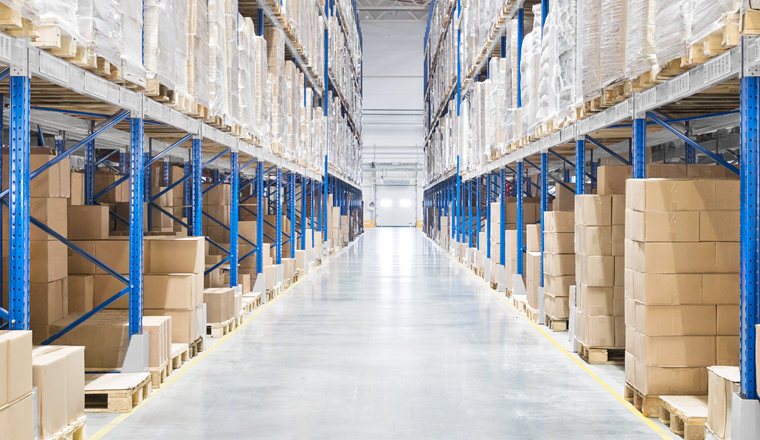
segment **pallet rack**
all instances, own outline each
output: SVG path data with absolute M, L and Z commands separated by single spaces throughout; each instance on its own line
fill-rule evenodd
M 541 252 L 544 253 L 543 212 L 548 210 L 549 183 L 565 186 L 577 194 L 583 194 L 587 185 L 578 185 L 572 190 L 567 168 L 564 176 L 551 176 L 549 170 L 567 166 L 575 169 L 575 182 L 596 182 L 595 163 L 587 168 L 587 158 L 610 156 L 633 168 L 633 178 L 646 178 L 646 139 L 661 138 L 664 132 L 686 144 L 684 162 L 697 163 L 698 155 L 739 175 L 741 187 L 741 373 L 740 394 L 743 399 L 758 400 L 758 373 L 755 368 L 758 345 L 755 326 L 760 324 L 760 291 L 757 284 L 760 267 L 758 239 L 760 223 L 758 214 L 760 155 L 760 37 L 742 36 L 739 45 L 693 68 L 642 91 L 636 92 L 621 102 L 489 163 L 474 171 L 460 170 L 458 155 L 456 169 L 430 179 L 425 186 L 423 206 L 430 215 L 425 216 L 426 230 L 430 231 L 432 219 L 440 229 L 440 217 L 450 211 L 452 241 L 472 245 L 485 219 L 487 243 L 491 240 L 491 201 L 498 201 L 500 193 L 512 194 L 517 200 L 517 225 L 523 224 L 523 196 L 534 194 L 527 174 L 539 174 L 541 222 Z M 689 135 L 688 123 L 711 121 L 715 126 L 740 129 L 740 157 L 733 161 L 702 146 Z M 505 261 L 505 204 L 501 203 L 499 255 L 493 256 L 489 245 L 486 250 L 487 262 L 494 258 L 504 267 Z M 456 80 L 456 88 L 447 99 L 455 99 L 458 107 L 464 90 L 462 84 L 472 84 L 472 77 Z M 486 200 L 485 212 L 472 213 L 471 197 L 475 197 L 479 212 L 481 193 Z M 525 250 L 523 228 L 517 228 L 517 250 Z M 524 276 L 523 252 L 518 252 L 517 273 Z M 522 10 L 518 10 L 518 41 L 522 41 Z M 478 64 L 483 66 L 495 48 L 493 43 Z M 542 0 L 543 20 L 550 5 L 550 0 Z M 429 121 L 426 143 L 434 129 L 435 120 Z M 526 164 L 536 171 L 527 173 Z M 507 181 L 508 172 L 513 177 L 512 183 Z M 458 14 L 458 3 L 451 14 Z
M 224 264 L 230 264 L 230 286 L 238 284 L 238 262 L 255 255 L 257 274 L 263 274 L 262 248 L 238 233 L 238 213 L 248 199 L 255 197 L 260 208 L 264 198 L 274 194 L 280 202 L 283 184 L 287 185 L 285 212 L 290 220 L 290 231 L 282 231 L 282 203 L 277 203 L 277 222 L 274 243 L 277 264 L 281 263 L 282 247 L 288 245 L 293 256 L 296 249 L 306 249 L 306 222 L 300 222 L 300 240 L 296 239 L 296 214 L 305 215 L 306 197 L 311 203 L 310 228 L 327 236 L 328 194 L 334 194 L 334 203 L 344 216 L 361 209 L 361 183 L 334 169 L 329 154 L 325 154 L 322 170 L 310 169 L 273 154 L 262 147 L 206 124 L 134 91 L 89 72 L 33 46 L 30 40 L 0 34 L 0 81 L 9 80 L 9 86 L 0 82 L 0 93 L 9 96 L 9 187 L 2 190 L 2 201 L 9 209 L 9 309 L 0 309 L 0 328 L 28 331 L 30 324 L 30 250 L 29 239 L 30 223 L 50 234 L 69 248 L 125 284 L 122 290 L 43 343 L 47 345 L 124 295 L 129 297 L 129 333 L 131 337 L 142 333 L 143 299 L 143 220 L 151 221 L 152 209 L 144 212 L 144 201 L 186 229 L 190 236 L 203 236 L 201 225 L 204 216 L 228 229 L 231 247 L 227 249 L 205 237 L 207 241 L 224 252 L 225 258 L 206 273 Z M 29 214 L 30 181 L 52 166 L 83 151 L 86 204 L 96 204 L 102 195 L 128 180 L 130 195 L 130 216 L 124 220 L 111 211 L 112 216 L 129 225 L 129 275 L 121 275 Z M 225 183 L 231 185 L 230 225 L 226 226 L 202 209 L 204 169 L 214 170 L 204 178 L 214 186 Z M 287 38 L 288 55 L 305 75 L 306 85 L 314 90 L 316 100 L 331 98 L 336 89 L 328 78 L 326 57 L 324 76 L 320 77 L 298 53 L 299 44 L 291 34 Z M 30 127 L 37 124 L 39 138 L 43 142 L 45 134 L 55 136 L 56 158 L 35 170 L 30 169 Z M 164 162 L 164 175 L 168 177 L 171 162 L 184 165 L 184 176 L 157 195 L 150 194 L 150 165 L 160 160 Z M 154 203 L 157 198 L 180 184 L 184 189 L 186 223 Z M 266 15 L 269 25 L 282 28 L 289 25 L 287 18 L 275 15 L 265 0 L 256 0 L 256 34 L 263 35 Z M 100 164 L 119 171 L 122 177 L 111 186 L 96 194 L 94 190 L 94 174 Z M 334 0 L 323 5 L 314 2 L 323 17 L 334 13 Z M 264 221 L 258 221 L 255 242 L 264 243 Z M 239 239 L 253 246 L 253 251 L 241 256 L 238 247 Z M 82 140 L 67 148 L 65 128 L 71 126 L 71 136 Z M 116 167 L 109 160 L 117 151 L 122 153 Z M 328 56 L 328 34 L 325 28 L 324 52 Z M 252 186 L 252 194 L 242 198 L 240 193 Z M 0 105 L 0 134 L 3 128 L 3 109 Z M 354 134 L 361 146 L 361 132 L 354 129 Z M 329 117 L 325 102 L 324 116 Z

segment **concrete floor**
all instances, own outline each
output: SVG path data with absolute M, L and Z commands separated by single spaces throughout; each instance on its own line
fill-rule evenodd
M 498 439 L 651 439 L 662 438 L 569 357 L 483 284 L 415 229 L 383 228 L 369 230 L 364 237 L 315 271 L 189 369 L 128 418 L 90 413 L 87 430 L 91 436 L 108 440 L 146 438 L 217 439 Z M 623 374 L 620 366 L 591 367 L 615 392 L 622 393 Z M 551 334 L 562 344 L 567 334 Z

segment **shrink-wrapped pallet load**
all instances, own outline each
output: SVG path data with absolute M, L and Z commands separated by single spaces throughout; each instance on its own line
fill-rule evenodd
M 739 42 L 733 38 L 738 36 L 740 0 L 694 0 L 693 19 L 689 46 L 699 43 L 706 39 L 709 39 L 701 49 L 714 55 L 723 49 L 724 35 L 730 35 L 728 44 L 735 44 Z
M 52 50 L 55 54 L 59 49 L 62 54 L 71 55 L 75 54 L 76 50 L 84 47 L 85 42 L 80 32 L 77 14 L 79 6 L 79 0 L 37 0 L 36 2 L 26 1 L 27 7 L 33 9 L 39 20 L 39 36 L 33 44 L 43 44 L 60 42 L 60 47 Z M 142 44 L 138 43 L 138 50 Z
M 120 49 L 121 57 L 120 72 L 121 78 L 141 87 L 146 87 L 147 76 L 147 71 L 143 65 L 143 4 L 142 0 L 119 0 L 119 9 L 121 13 L 121 34 Z
M 254 36 L 252 43 L 254 65 L 253 75 L 254 79 L 255 121 L 259 134 L 265 141 L 264 145 L 268 146 L 270 122 L 269 103 L 269 98 L 267 84 L 267 73 L 268 69 L 267 58 L 267 41 L 262 36 Z
M 598 97 L 601 95 L 601 71 L 600 60 L 601 38 L 601 0 L 586 0 L 579 2 L 578 15 L 578 22 L 580 30 L 580 48 L 581 54 L 579 68 L 581 76 L 580 89 L 582 100 L 585 102 Z
M 96 57 L 100 57 L 110 64 L 120 67 L 121 63 L 120 45 L 121 41 L 121 13 L 118 0 L 80 0 L 77 15 L 80 35 L 86 40 L 87 48 L 87 63 L 91 65 L 97 65 Z
M 572 117 L 574 109 L 579 105 L 576 95 L 576 80 L 577 42 L 576 36 L 577 32 L 575 0 L 557 0 L 558 15 L 556 36 L 557 40 L 557 66 L 558 74 L 557 79 L 558 117 L 561 122 L 567 118 Z
M 186 92 L 186 50 L 185 46 L 186 32 L 185 2 L 177 0 L 144 0 L 144 53 L 145 67 L 148 71 L 148 79 L 156 81 L 170 90 Z M 154 83 L 148 87 L 158 93 L 158 85 Z
M 654 47 L 654 40 L 656 9 L 656 0 L 628 0 L 627 4 L 626 23 L 625 74 L 628 79 L 635 79 L 645 72 L 651 70 L 656 63 L 656 59 Z
M 210 116 L 222 118 L 228 113 L 227 72 L 226 29 L 226 25 L 224 17 L 224 6 L 220 0 L 209 0 L 208 8 L 209 12 L 209 94 Z
M 693 19 L 693 0 L 656 0 L 655 34 L 655 54 L 660 68 L 673 60 L 685 56 L 687 52 L 687 43 L 690 39 Z
M 532 134 L 537 122 L 535 117 L 539 106 L 539 75 L 541 48 L 541 4 L 533 5 L 534 21 L 533 30 L 524 38 L 522 48 L 522 53 L 520 65 L 521 79 L 520 89 L 522 106 L 521 111 L 521 129 L 520 136 L 525 136 Z
M 209 66 L 209 19 L 208 0 L 188 0 L 187 7 L 187 93 L 194 99 L 194 103 L 207 109 L 210 107 L 209 84 L 210 71 Z
M 521 128 L 519 114 L 520 111 L 517 104 L 520 91 L 517 84 L 518 70 L 521 67 L 517 64 L 518 54 L 518 49 L 517 32 L 518 28 L 516 19 L 506 23 L 505 35 L 506 37 L 505 41 L 507 45 L 506 52 L 507 56 L 505 64 L 505 79 L 504 102 L 503 106 L 504 110 L 504 138 L 505 150 L 502 152 L 506 153 L 506 147 L 514 142 L 518 139 Z
M 600 37 L 600 78 L 602 87 L 610 86 L 622 81 L 625 77 L 626 24 L 626 0 L 603 0 L 601 4 Z
M 538 99 L 535 117 L 537 126 L 538 125 L 548 122 L 558 115 L 558 97 L 557 93 L 559 85 L 559 67 L 557 63 L 558 53 L 558 30 L 559 22 L 563 19 L 558 15 L 560 11 L 556 8 L 550 8 L 546 20 L 542 29 L 541 38 L 540 57 L 538 73 Z

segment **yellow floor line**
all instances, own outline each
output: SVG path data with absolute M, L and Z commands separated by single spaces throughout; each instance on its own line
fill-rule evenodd
M 586 366 L 584 362 L 565 349 L 552 337 L 548 333 L 517 310 L 512 303 L 507 300 L 505 295 L 501 295 L 496 291 L 491 288 L 490 284 L 469 269 L 444 250 L 441 251 L 461 267 L 472 275 L 486 286 L 490 291 L 504 302 L 546 338 L 584 371 L 617 399 L 621 403 L 648 426 L 664 439 L 672 439 L 661 428 L 650 419 L 646 417 L 615 391 L 592 371 Z
M 281 298 L 292 289 L 314 272 L 317 268 L 315 268 L 303 278 L 295 282 L 278 296 L 261 308 L 251 316 L 246 319 L 244 323 L 223 337 L 215 344 L 195 357 L 168 378 L 158 389 L 154 390 L 152 394 L 132 410 L 131 412 L 123 414 L 110 422 L 87 440 L 99 440 L 105 435 L 118 425 L 135 413 L 157 395 L 185 374 L 201 360 L 214 351 L 228 339 L 258 316 L 270 306 Z

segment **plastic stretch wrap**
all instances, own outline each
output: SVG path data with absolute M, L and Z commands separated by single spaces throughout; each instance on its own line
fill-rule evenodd
M 520 70 L 521 74 L 521 81 L 520 88 L 522 109 L 521 107 L 521 136 L 531 135 L 537 123 L 535 115 L 538 109 L 539 96 L 538 95 L 540 56 L 541 52 L 541 6 L 538 4 L 533 6 L 534 22 L 532 30 L 523 40 Z
M 56 26 L 66 33 L 78 42 L 84 42 L 80 33 L 77 15 L 79 4 L 79 0 L 41 0 L 31 1 L 27 0 L 25 3 L 27 9 L 36 9 L 36 13 L 38 17 L 40 26 Z
M 121 57 L 120 72 L 123 78 L 143 87 L 146 87 L 146 76 L 147 72 L 143 65 L 143 44 L 142 40 L 143 24 L 143 4 L 142 0 L 120 0 L 119 5 L 121 13 L 121 34 L 120 47 Z
M 626 29 L 626 0 L 603 0 L 601 4 L 601 23 L 600 46 L 600 69 L 601 83 L 602 87 L 606 87 L 624 79 L 625 69 Z
M 520 92 L 517 87 L 517 60 L 517 53 L 518 49 L 517 40 L 517 29 L 516 20 L 512 20 L 507 25 L 505 32 L 507 46 L 506 51 L 508 63 L 504 71 L 505 78 L 504 109 L 504 144 L 507 146 L 515 141 L 519 136 L 519 125 L 517 115 L 517 97 Z
M 254 31 L 254 25 L 251 18 L 247 17 L 242 21 L 238 34 L 238 40 L 240 52 L 239 86 L 240 94 L 240 112 L 241 116 L 240 123 L 248 132 L 258 135 L 255 118 L 255 106 L 253 73 L 254 69 L 254 52 L 252 47 Z
M 691 42 L 694 43 L 699 41 L 716 31 L 720 31 L 727 22 L 728 14 L 735 13 L 739 11 L 741 0 L 694 0 L 693 20 L 691 32 Z
M 227 86 L 229 109 L 229 123 L 240 125 L 240 109 L 239 82 L 239 67 L 240 57 L 238 43 L 238 23 L 242 21 L 242 17 L 237 12 L 237 0 L 225 0 L 226 39 L 227 65 Z
M 284 72 L 276 68 L 269 67 L 268 78 L 267 83 L 270 101 L 270 116 L 271 120 L 270 135 L 270 142 L 272 150 L 275 154 L 282 154 L 284 144 L 287 125 L 286 124 L 286 103 L 287 91 L 285 81 Z
M 540 65 L 538 75 L 538 106 L 535 115 L 536 125 L 542 124 L 556 117 L 558 113 L 558 94 L 560 74 L 557 61 L 558 55 L 558 28 L 558 12 L 557 8 L 550 8 L 545 22 L 543 28 L 543 35 L 541 39 Z
M 263 37 L 257 36 L 253 36 L 253 47 L 255 63 L 254 64 L 254 78 L 255 90 L 254 94 L 255 104 L 255 119 L 257 128 L 260 135 L 268 141 L 269 137 L 270 120 L 269 107 L 269 99 L 267 83 L 267 73 L 268 69 L 267 60 L 267 42 Z
M 189 95 L 195 98 L 195 103 L 206 108 L 210 108 L 209 83 L 209 21 L 208 0 L 187 0 L 187 48 L 187 91 Z
M 488 141 L 486 155 L 489 156 L 498 153 L 503 134 L 502 129 L 503 124 L 502 109 L 504 100 L 503 95 L 504 81 L 504 77 L 501 73 L 501 66 L 503 60 L 499 58 L 490 58 L 488 68 L 490 80 L 490 89 L 487 98 L 487 104 L 486 115 L 488 122 L 486 126 L 488 131 Z
M 579 25 L 582 26 L 581 39 L 581 64 L 582 84 L 581 89 L 583 102 L 601 96 L 601 90 L 600 53 L 601 0 L 579 0 Z
M 459 157 L 460 167 L 462 169 L 467 169 L 469 148 L 468 139 L 470 136 L 469 120 L 470 114 L 470 98 L 463 98 L 463 99 L 460 105 L 460 113 L 457 119 L 457 134 L 462 133 L 464 135 L 456 137 L 456 153 Z
M 144 0 L 144 65 L 148 72 L 148 79 L 154 79 L 169 89 L 174 90 L 183 85 L 179 76 L 177 56 L 177 52 L 184 52 L 184 44 L 179 44 L 177 37 L 177 31 L 180 27 L 180 21 L 184 22 L 184 15 L 178 16 L 177 0 Z
M 575 109 L 580 104 L 575 100 L 576 79 L 577 44 L 576 31 L 576 2 L 572 0 L 558 0 L 554 3 L 557 11 L 555 17 L 557 44 L 557 61 L 555 71 L 558 75 L 556 92 L 558 100 L 558 111 L 557 116 L 562 120 L 571 117 Z
M 121 66 L 120 44 L 121 40 L 121 14 L 118 1 L 112 0 L 80 0 L 77 15 L 80 33 L 87 42 L 89 55 L 97 56 L 116 66 Z
M 656 6 L 656 0 L 628 0 L 627 4 L 626 49 L 626 75 L 627 79 L 633 79 L 650 70 L 656 65 L 656 59 L 654 45 Z
M 693 2 L 690 0 L 657 0 L 657 5 L 655 24 L 655 51 L 658 64 L 662 66 L 675 59 L 686 55 L 687 45 L 691 35 L 691 26 L 693 19 Z
M 226 37 L 226 27 L 224 19 L 224 10 L 223 5 L 217 0 L 210 0 L 208 5 L 209 9 L 209 96 L 210 112 L 212 116 L 223 118 L 228 112 L 227 74 Z
M 35 25 L 39 25 L 39 20 L 38 1 L 28 0 L 0 0 L 0 4 L 6 5 L 9 9 L 20 13 L 22 18 L 28 20 Z M 49 0 L 50 3 L 59 3 L 55 0 Z M 76 0 L 73 2 L 76 3 Z

